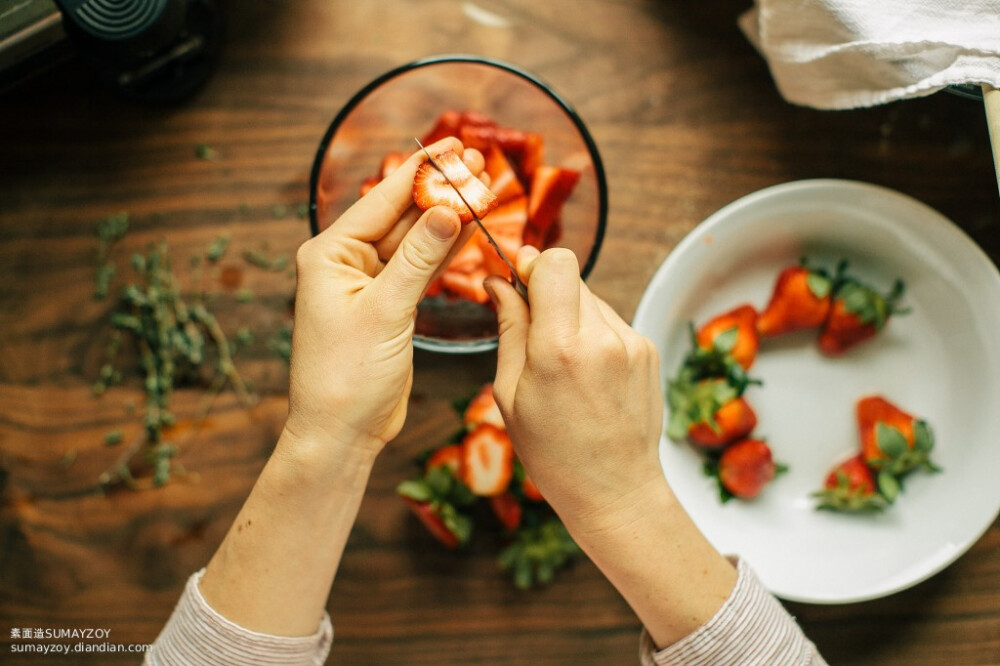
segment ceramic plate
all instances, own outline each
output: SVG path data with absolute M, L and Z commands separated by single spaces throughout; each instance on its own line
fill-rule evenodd
M 747 396 L 760 418 L 755 434 L 770 441 L 775 459 L 790 465 L 755 501 L 720 503 L 712 480 L 701 473 L 701 458 L 687 444 L 661 439 L 660 456 L 666 478 L 690 514 L 716 548 L 745 557 L 771 592 L 784 599 L 814 603 L 847 603 L 885 596 L 921 582 L 958 558 L 989 528 L 1000 510 L 1000 371 L 1000 274 L 986 255 L 949 220 L 914 199 L 880 187 L 850 181 L 818 180 L 789 183 L 750 194 L 712 215 L 681 242 L 655 274 L 637 309 L 633 326 L 654 341 L 661 352 L 663 377 L 674 375 L 688 347 L 687 327 L 744 302 L 764 308 L 779 270 L 805 255 L 832 268 L 840 257 L 850 259 L 852 272 L 886 291 L 897 276 L 905 281 L 911 314 L 894 318 L 878 337 L 834 360 L 820 355 L 812 332 L 764 341 L 752 371 L 765 385 L 748 389 Z M 854 405 L 859 396 L 880 393 L 931 424 L 937 441 L 932 457 L 944 470 L 940 474 L 913 473 L 896 505 L 881 515 L 847 515 L 816 511 L 810 493 L 819 487 L 830 467 L 858 450 Z

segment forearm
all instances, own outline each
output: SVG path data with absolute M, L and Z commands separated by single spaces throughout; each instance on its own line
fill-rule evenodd
M 659 648 L 665 647 L 688 635 L 710 620 L 729 596 L 737 580 L 737 572 L 730 562 L 711 546 L 688 516 L 661 476 L 657 476 L 596 512 L 582 512 L 577 515 L 562 515 L 566 525 L 581 547 L 630 604 Z
M 366 486 L 374 458 L 370 448 L 324 442 L 298 441 L 286 431 L 229 531 L 207 567 L 199 587 L 207 602 L 219 613 L 239 625 L 258 632 L 286 636 L 306 636 L 315 632 L 324 610 L 329 592 Z

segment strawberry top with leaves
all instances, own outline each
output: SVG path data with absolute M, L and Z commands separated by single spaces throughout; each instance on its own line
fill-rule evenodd
M 820 327 L 827 318 L 832 302 L 833 281 L 824 271 L 807 267 L 804 258 L 800 265 L 787 267 L 781 271 L 776 282 L 768 306 L 761 312 L 757 322 L 757 328 L 761 336 L 774 336 L 801 329 Z
M 709 350 L 715 347 L 724 353 L 728 353 L 745 369 L 749 369 L 754 362 L 759 345 L 757 326 L 758 313 L 752 306 L 744 304 L 713 318 L 704 324 L 696 333 L 697 345 L 703 349 Z
M 867 464 L 878 470 L 897 476 L 905 474 L 919 467 L 932 471 L 939 470 L 930 460 L 929 455 L 934 445 L 933 435 L 927 423 L 917 419 L 880 395 L 874 395 L 861 398 L 856 405 L 857 420 L 861 441 L 862 454 Z
M 822 352 L 831 356 L 836 356 L 873 337 L 883 329 L 892 315 L 905 313 L 909 310 L 898 305 L 905 290 L 904 282 L 897 280 L 887 294 L 881 294 L 874 289 L 853 279 L 847 279 L 839 286 L 834 295 L 829 315 L 822 328 L 818 342 Z
M 473 174 L 458 155 L 451 150 L 434 156 L 434 161 L 440 167 L 440 171 L 427 160 L 418 167 L 414 180 L 412 193 L 414 202 L 422 211 L 437 205 L 447 206 L 455 211 L 464 224 L 473 221 L 473 213 L 481 219 L 497 206 L 497 196 L 477 177 Z

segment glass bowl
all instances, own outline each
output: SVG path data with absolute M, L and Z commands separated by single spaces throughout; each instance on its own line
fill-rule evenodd
M 596 145 L 578 114 L 549 86 L 532 75 L 510 64 L 475 56 L 449 55 L 419 60 L 384 73 L 355 94 L 333 120 L 319 145 L 311 173 L 309 213 L 313 235 L 334 223 L 346 209 L 358 199 L 361 183 L 378 171 L 383 156 L 392 151 L 414 152 L 414 137 L 425 137 L 444 111 L 471 111 L 487 115 L 502 126 L 538 133 L 544 138 L 544 164 L 579 170 L 580 179 L 561 212 L 561 233 L 553 245 L 572 249 L 580 260 L 582 278 L 586 278 L 596 262 L 606 225 L 607 191 L 604 171 Z M 416 348 L 449 353 L 467 353 L 493 350 L 497 344 L 497 319 L 491 305 L 441 295 L 424 298 L 418 309 L 414 342 Z

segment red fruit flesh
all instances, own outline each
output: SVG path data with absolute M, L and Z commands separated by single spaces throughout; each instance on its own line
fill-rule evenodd
M 492 383 L 487 383 L 480 390 L 465 409 L 463 416 L 463 420 L 467 429 L 473 429 L 477 426 L 484 423 L 492 425 L 500 429 L 506 428 L 499 409 L 494 397 Z
M 511 531 L 517 529 L 520 524 L 522 516 L 522 508 L 520 504 L 511 492 L 504 492 L 500 494 L 490 497 L 489 501 L 491 508 L 501 524 L 506 530 Z
M 425 472 L 438 467 L 446 467 L 457 475 L 460 465 L 460 459 L 461 447 L 456 444 L 441 447 L 432 454 L 427 460 L 425 464 Z
M 490 177 L 490 189 L 497 195 L 498 203 L 502 204 L 507 201 L 525 196 L 525 191 L 513 168 L 501 149 L 495 144 L 491 144 L 484 154 L 485 158 L 485 171 Z
M 540 166 L 535 170 L 531 183 L 528 207 L 529 224 L 533 229 L 533 234 L 540 238 L 545 238 L 548 230 L 558 217 L 563 206 L 571 195 L 580 177 L 580 173 L 576 171 L 552 166 Z
M 483 281 L 490 274 L 481 268 L 468 273 L 464 273 L 451 270 L 445 270 L 440 277 L 443 288 L 452 295 L 464 298 L 475 303 L 485 304 L 491 300 L 483 285 Z

